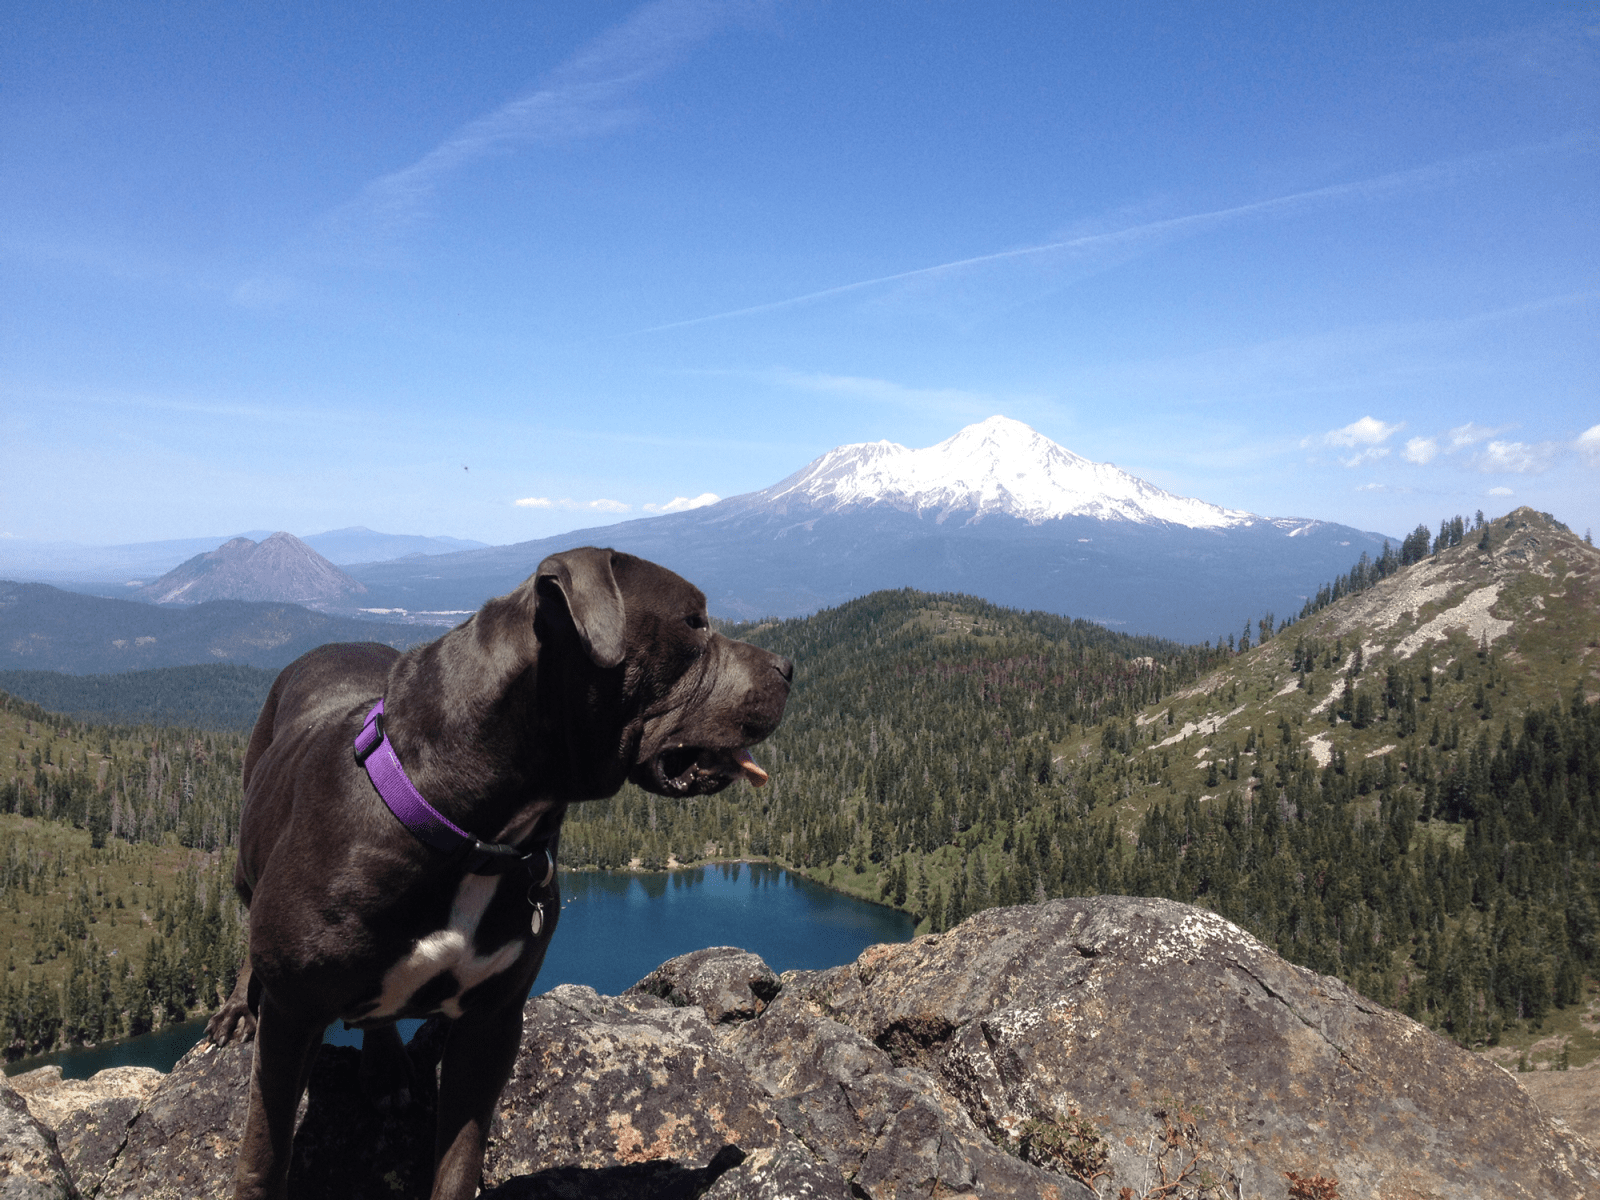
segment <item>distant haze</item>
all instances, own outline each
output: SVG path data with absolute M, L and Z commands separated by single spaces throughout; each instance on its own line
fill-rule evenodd
M 20 539 L 0 540 L 0 577 L 56 582 L 147 583 L 196 555 L 207 553 L 238 537 L 258 542 L 271 536 L 270 530 L 252 530 L 239 534 L 114 546 L 27 542 Z M 357 526 L 313 535 L 299 540 L 336 565 L 384 561 L 412 554 L 438 554 L 483 547 L 483 543 L 463 538 L 386 534 Z
M 883 443 L 838 447 L 774 486 L 695 509 L 488 549 L 352 567 L 367 589 L 366 606 L 410 610 L 466 610 L 517 585 L 548 554 L 582 542 L 610 546 L 664 563 L 700 586 L 717 615 L 746 618 L 803 615 L 878 589 L 906 587 L 969 593 L 1000 604 L 1087 618 L 1121 630 L 1195 641 L 1224 636 L 1269 611 L 1287 618 L 1321 585 L 1348 570 L 1362 552 L 1377 556 L 1385 535 L 1306 517 L 1264 517 L 1165 492 L 1113 466 L 1087 461 L 1012 418 L 989 417 L 924 450 Z

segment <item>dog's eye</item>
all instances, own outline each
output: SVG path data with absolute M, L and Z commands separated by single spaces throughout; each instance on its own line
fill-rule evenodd
M 691 613 L 685 619 L 686 623 L 690 628 L 698 630 L 705 629 L 708 624 L 706 617 L 702 614 L 698 613 Z

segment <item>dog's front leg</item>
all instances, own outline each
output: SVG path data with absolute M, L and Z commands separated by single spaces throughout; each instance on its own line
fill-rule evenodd
M 511 1002 L 495 1012 L 470 1011 L 451 1025 L 442 1061 L 436 1140 L 436 1168 L 431 1200 L 469 1200 L 477 1194 L 489 1128 L 498 1098 L 511 1075 L 522 1037 L 522 1003 Z
M 235 1200 L 285 1200 L 297 1106 L 308 1082 L 312 1060 L 320 1045 L 324 1023 L 309 1019 L 275 1002 L 270 992 L 263 991 L 260 998 L 246 1125 L 235 1169 Z

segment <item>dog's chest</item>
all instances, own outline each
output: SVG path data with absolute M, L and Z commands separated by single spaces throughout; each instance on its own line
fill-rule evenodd
M 378 997 L 354 1017 L 363 1025 L 405 1016 L 440 1014 L 453 1019 L 462 1016 L 461 999 L 476 986 L 514 965 L 526 944 L 520 935 L 486 952 L 475 946 L 478 928 L 495 895 L 500 877 L 468 874 L 454 896 L 447 925 L 418 939 L 407 953 L 385 972 Z

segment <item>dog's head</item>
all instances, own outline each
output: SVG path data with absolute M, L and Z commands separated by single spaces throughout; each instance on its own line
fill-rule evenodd
M 590 731 L 608 742 L 608 756 L 638 785 L 657 794 L 680 796 L 710 794 L 743 777 L 758 786 L 767 780 L 748 748 L 770 736 L 781 720 L 794 668 L 787 659 L 711 630 L 703 592 L 673 572 L 635 556 L 604 549 L 582 548 L 551 556 L 541 563 L 533 579 L 541 675 L 560 682 L 543 696 L 563 693 L 580 721 L 599 722 Z M 565 666 L 548 673 L 552 652 Z

